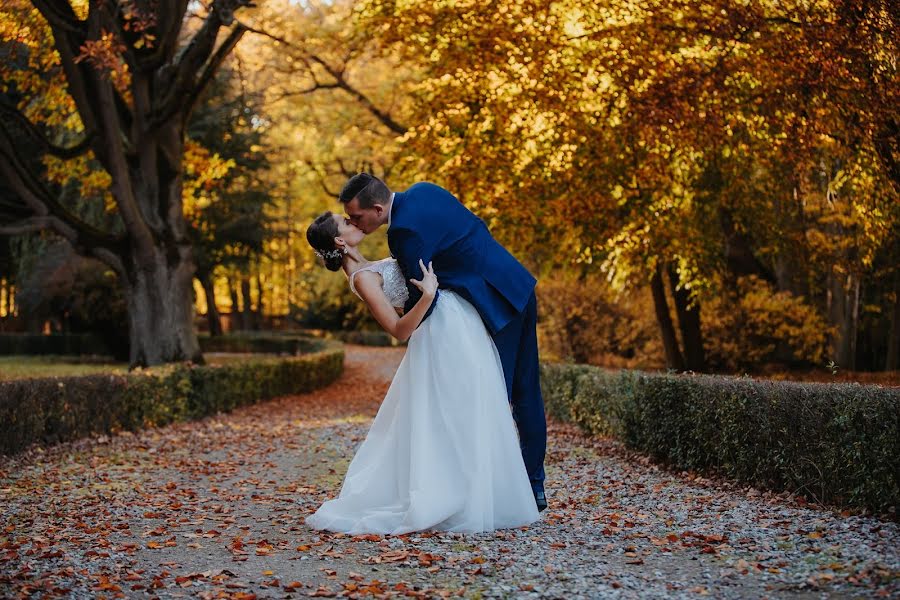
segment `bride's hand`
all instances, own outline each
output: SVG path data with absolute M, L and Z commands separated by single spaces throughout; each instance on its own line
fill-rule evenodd
M 418 288 L 422 293 L 425 296 L 433 298 L 436 294 L 438 287 L 438 281 L 433 269 L 433 262 L 429 262 L 427 269 L 421 258 L 419 264 L 423 274 L 422 280 L 410 279 L 410 282 Z

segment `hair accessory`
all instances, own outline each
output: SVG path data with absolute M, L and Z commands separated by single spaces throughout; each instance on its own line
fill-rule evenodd
M 331 259 L 340 257 L 343 255 L 343 251 L 340 249 L 335 249 L 330 251 L 324 251 L 314 250 L 315 254 L 320 258 L 325 259 Z

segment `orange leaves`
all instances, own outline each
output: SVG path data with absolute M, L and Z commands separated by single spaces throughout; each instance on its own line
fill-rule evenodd
M 124 62 L 121 56 L 126 47 L 118 37 L 104 30 L 98 39 L 86 40 L 82 46 L 80 54 L 74 58 L 76 63 L 88 60 L 99 72 L 107 74 L 124 68 Z
M 247 560 L 249 553 L 244 548 L 244 543 L 242 538 L 239 536 L 233 539 L 229 546 L 229 549 L 232 554 L 232 560 L 238 562 Z
M 390 562 L 398 562 L 405 561 L 410 558 L 411 552 L 407 550 L 390 550 L 370 559 L 368 561 L 376 564 Z
M 95 591 L 121 592 L 122 591 L 120 586 L 116 584 L 111 582 L 109 577 L 105 575 L 101 575 L 98 579 L 98 582 L 90 588 Z
M 255 552 L 257 556 L 266 556 L 270 554 L 273 550 L 273 546 L 263 539 L 262 541 L 257 542 Z

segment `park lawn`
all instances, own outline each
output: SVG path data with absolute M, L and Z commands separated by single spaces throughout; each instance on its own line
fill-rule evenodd
M 29 355 L 0 356 L 0 381 L 60 376 L 75 376 L 110 373 L 123 374 L 128 372 L 128 364 L 123 362 L 117 362 L 101 357 L 90 359 L 74 356 L 43 355 L 37 356 Z M 240 362 L 268 355 L 239 353 L 208 353 L 204 355 L 209 364 L 226 364 Z
M 100 358 L 92 360 L 71 356 L 43 355 L 37 356 L 27 355 L 0 356 L 0 381 L 57 376 L 75 376 L 105 373 L 127 373 L 127 363 L 118 363 Z

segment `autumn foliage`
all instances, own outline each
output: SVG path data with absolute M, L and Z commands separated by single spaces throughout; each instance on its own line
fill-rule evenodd
M 404 142 L 420 171 L 452 188 L 543 274 L 554 278 L 559 270 L 600 271 L 616 292 L 639 290 L 654 297 L 654 310 L 669 367 L 700 370 L 720 361 L 734 366 L 741 356 L 711 347 L 707 319 L 721 332 L 726 314 L 761 312 L 741 302 L 749 284 L 771 318 L 782 312 L 786 323 L 760 324 L 777 344 L 791 346 L 807 359 L 820 364 L 830 357 L 844 368 L 897 369 L 900 338 L 898 259 L 900 222 L 896 62 L 898 14 L 888 2 L 698 2 L 658 0 L 638 4 L 613 0 L 602 2 L 398 3 L 370 0 L 360 14 L 388 50 L 420 65 L 425 75 L 414 91 L 419 101 Z M 746 355 L 761 359 L 767 352 L 755 350 Z M 825 331 L 827 345 L 814 332 Z
M 182 111 L 165 124 L 167 157 L 177 157 L 175 210 L 167 212 L 173 232 L 193 225 L 195 251 L 177 274 L 181 301 L 189 295 L 184 274 L 193 269 L 206 298 L 196 302 L 216 330 L 216 309 L 231 311 L 240 326 L 255 327 L 268 315 L 316 326 L 363 323 L 344 284 L 319 270 L 302 237 L 303 225 L 322 210 L 335 208 L 334 196 L 349 175 L 362 168 L 383 177 L 397 190 L 423 178 L 446 186 L 488 223 L 494 233 L 573 309 L 543 304 L 548 332 L 578 331 L 579 338 L 550 340 L 549 354 L 607 364 L 663 365 L 680 370 L 726 370 L 835 363 L 842 369 L 895 370 L 900 366 L 900 174 L 898 159 L 897 11 L 889 1 L 831 0 L 816 2 L 650 0 L 453 2 L 346 0 L 318 5 L 269 0 L 254 8 L 224 1 L 187 13 L 182 24 L 131 1 L 116 18 L 77 2 L 64 21 L 41 2 L 12 1 L 0 17 L 3 48 L 8 132 L 31 142 L 33 170 L 50 189 L 68 191 L 61 208 L 94 207 L 87 224 L 118 233 L 130 205 L 120 181 L 149 182 L 150 188 L 169 181 L 148 156 L 136 157 L 130 177 L 90 137 L 84 116 L 145 115 L 136 95 L 152 77 L 171 77 L 190 103 L 162 93 L 150 103 Z M 75 73 L 104 75 L 94 87 L 115 101 L 101 110 L 71 94 Z M 191 111 L 220 65 L 232 76 L 201 118 Z M 4 204 L 9 232 L 48 224 L 16 201 Z M 99 23 L 89 34 L 58 48 L 55 41 L 72 21 Z M 92 247 L 112 242 L 73 218 L 77 232 Z M 230 225 L 249 216 L 265 228 L 241 228 L 243 239 L 227 237 Z M 249 192 L 266 201 L 227 207 L 229 197 Z M 226 155 L 233 135 L 250 140 L 244 153 Z M 387 251 L 382 241 L 371 240 L 364 251 L 377 259 Z M 138 223 L 127 228 L 129 239 L 147 241 Z M 266 158 L 240 171 L 241 155 Z M 190 335 L 171 344 L 194 352 Z M 600 301 L 574 300 L 585 288 Z M 133 304 L 132 314 L 148 310 L 150 300 Z M 639 341 L 623 339 L 629 320 Z M 141 207 L 153 205 L 136 184 Z M 21 116 L 41 126 L 23 131 Z M 225 118 L 219 137 L 211 120 Z M 326 324 L 310 317 L 330 311 Z M 182 137 L 192 127 L 203 135 Z

